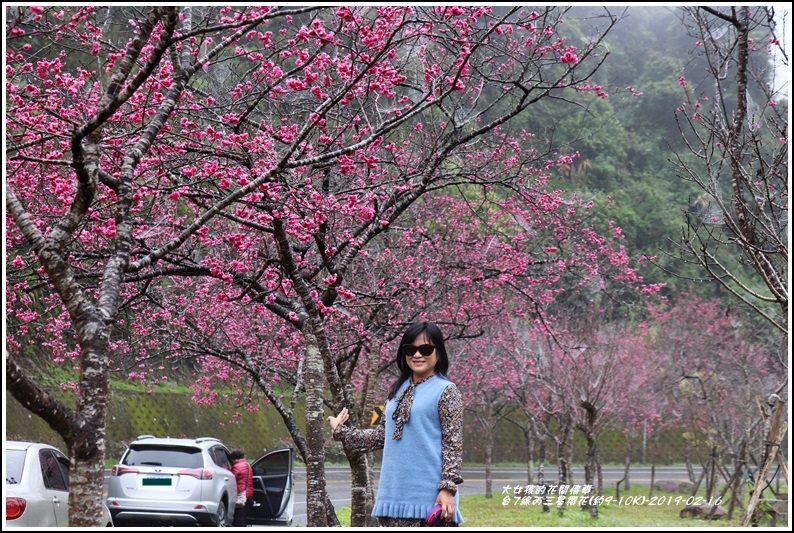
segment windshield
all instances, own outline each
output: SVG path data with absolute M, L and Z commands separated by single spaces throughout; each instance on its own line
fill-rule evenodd
M 203 468 L 202 453 L 199 448 L 185 447 L 164 446 L 150 445 L 135 445 L 130 447 L 128 452 L 123 459 L 122 464 L 133 466 L 144 466 L 142 465 L 188 468 Z

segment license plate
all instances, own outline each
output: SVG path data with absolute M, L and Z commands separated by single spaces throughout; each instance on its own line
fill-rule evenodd
M 171 486 L 171 478 L 159 477 L 161 478 L 145 478 L 141 481 L 143 486 Z

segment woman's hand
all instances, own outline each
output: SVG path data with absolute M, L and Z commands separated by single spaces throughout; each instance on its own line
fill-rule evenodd
M 455 502 L 453 493 L 446 489 L 441 489 L 436 500 L 435 504 L 440 504 L 442 507 L 442 520 L 449 521 L 453 519 L 455 511 Z
M 332 416 L 328 416 L 327 419 L 333 432 L 339 424 L 343 424 L 349 417 L 348 409 L 344 407 L 336 417 Z

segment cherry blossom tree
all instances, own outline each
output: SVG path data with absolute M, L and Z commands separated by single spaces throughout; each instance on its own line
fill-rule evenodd
M 616 491 L 619 492 L 621 486 L 627 490 L 631 488 L 631 469 L 635 448 L 634 440 L 642 438 L 642 462 L 646 463 L 647 441 L 680 427 L 678 418 L 672 415 L 672 401 L 667 394 L 666 384 L 663 380 L 665 360 L 649 347 L 648 333 L 651 329 L 647 321 L 641 321 L 625 332 L 629 350 L 633 359 L 627 357 L 625 362 L 635 364 L 637 375 L 630 383 L 630 392 L 615 405 L 616 426 L 622 429 L 626 444 L 626 452 L 624 460 L 624 474 L 616 485 Z
M 661 377 L 666 388 L 664 395 L 669 399 L 673 415 L 705 449 L 703 463 L 703 479 L 709 492 L 715 491 L 712 480 L 719 474 L 720 466 L 727 460 L 732 467 L 725 475 L 725 490 L 732 490 L 731 509 L 740 496 L 738 480 L 750 470 L 751 458 L 763 448 L 763 436 L 759 429 L 764 421 L 758 404 L 766 401 L 770 394 L 783 395 L 787 392 L 787 379 L 780 377 L 781 365 L 772 348 L 765 346 L 743 329 L 741 315 L 729 313 L 716 301 L 708 301 L 685 293 L 677 305 L 653 305 L 650 309 L 653 326 L 651 349 L 655 359 L 666 361 Z
M 676 154 L 671 162 L 681 178 L 697 185 L 703 193 L 691 202 L 679 247 L 680 257 L 701 267 L 707 276 L 763 318 L 781 334 L 780 353 L 786 352 L 788 341 L 788 103 L 774 79 L 775 65 L 771 59 L 777 50 L 787 67 L 788 59 L 781 45 L 781 30 L 775 26 L 774 7 L 685 7 L 682 21 L 694 36 L 693 50 L 705 59 L 708 68 L 705 73 L 682 73 L 678 83 L 684 94 L 684 101 L 676 111 L 676 119 L 689 152 Z
M 788 241 L 789 133 L 787 88 L 775 79 L 774 55 L 782 59 L 783 66 L 788 67 L 788 58 L 781 42 L 783 31 L 776 26 L 775 7 L 752 6 L 705 7 L 684 8 L 682 20 L 693 36 L 694 51 L 706 61 L 706 73 L 683 73 L 678 82 L 684 93 L 684 101 L 675 113 L 687 150 L 674 156 L 672 163 L 680 177 L 695 184 L 703 193 L 691 201 L 678 249 L 681 259 L 699 266 L 706 276 L 763 319 L 780 334 L 777 359 L 784 362 L 781 375 L 788 375 Z M 756 493 L 763 480 L 757 479 Z
M 590 301 L 589 312 L 578 309 L 567 316 L 556 316 L 553 331 L 549 332 L 548 327 L 537 328 L 535 332 L 524 334 L 521 349 L 530 358 L 527 365 L 531 370 L 533 382 L 526 384 L 520 394 L 531 399 L 530 403 L 540 407 L 548 416 L 544 417 L 534 413 L 528 413 L 532 423 L 540 425 L 555 441 L 558 450 L 559 484 L 570 484 L 571 448 L 574 428 L 581 431 L 587 441 L 587 460 L 585 464 L 585 483 L 602 490 L 598 449 L 598 437 L 609 429 L 615 429 L 627 413 L 636 412 L 637 393 L 643 388 L 648 374 L 643 370 L 645 353 L 631 329 L 619 323 L 603 319 L 609 306 L 598 299 Z M 553 419 L 557 428 L 553 429 L 549 422 Z M 597 511 L 590 507 L 593 516 L 597 518 Z
M 492 467 L 494 460 L 494 446 L 496 438 L 496 426 L 516 409 L 514 394 L 514 387 L 509 386 L 508 382 L 516 373 L 508 367 L 512 361 L 510 355 L 513 351 L 513 339 L 505 333 L 499 320 L 493 320 L 493 327 L 487 329 L 482 335 L 467 341 L 458 351 L 455 376 L 464 398 L 466 411 L 473 417 L 483 437 L 485 465 L 485 498 L 493 498 Z M 492 298 L 488 304 L 495 303 Z
M 9 309 L 29 304 L 29 316 L 21 318 L 20 330 L 35 328 L 36 320 L 43 317 L 44 338 L 60 344 L 53 350 L 55 357 L 79 357 L 80 375 L 77 409 L 69 409 L 51 393 L 40 388 L 20 366 L 23 334 L 10 341 L 6 366 L 7 388 L 26 407 L 46 420 L 66 441 L 72 462 L 70 526 L 100 525 L 107 407 L 110 330 L 118 311 L 123 276 L 129 262 L 132 245 L 132 187 L 135 170 L 171 111 L 190 74 L 183 72 L 174 77 L 175 84 L 157 91 L 160 103 L 151 107 L 149 127 L 130 137 L 125 159 L 115 161 L 111 172 L 103 163 L 103 128 L 111 118 L 120 119 L 122 108 L 152 76 L 152 72 L 166 54 L 179 22 L 176 10 L 154 8 L 137 20 L 139 35 L 120 50 L 114 48 L 111 61 L 118 64 L 109 80 L 101 80 L 81 63 L 66 70 L 67 48 L 76 48 L 85 62 L 100 48 L 101 28 L 94 23 L 93 8 L 47 10 L 37 7 L 9 8 L 7 30 L 8 153 L 6 201 L 8 226 L 7 247 L 15 251 L 12 264 L 20 273 L 13 272 L 7 286 Z M 63 54 L 46 55 L 29 41 L 31 36 L 40 37 L 33 43 L 43 47 L 47 41 Z M 110 134 L 104 158 L 120 155 L 115 147 L 118 136 Z M 113 215 L 101 216 L 95 205 L 96 201 L 113 204 Z M 42 306 L 32 299 L 36 285 L 47 289 Z M 85 284 L 82 277 L 91 272 L 95 283 Z M 64 325 L 71 326 L 71 334 L 62 335 Z M 46 318 L 60 320 L 54 327 Z
M 539 332 L 535 329 L 526 327 L 520 328 L 514 323 L 511 328 L 513 337 L 516 341 L 508 368 L 516 369 L 516 378 L 513 389 L 518 412 L 521 416 L 508 415 L 505 419 L 519 428 L 524 436 L 526 445 L 527 469 L 527 484 L 534 484 L 537 471 L 537 482 L 541 485 L 545 484 L 545 474 L 546 442 L 548 430 L 541 407 L 551 404 L 550 392 L 540 380 L 536 370 L 533 346 L 537 343 L 537 339 L 530 341 L 530 336 Z M 535 449 L 538 445 L 538 465 L 536 470 L 534 462 Z
M 603 489 L 598 443 L 599 436 L 609 429 L 615 429 L 623 415 L 633 413 L 638 409 L 640 397 L 639 393 L 647 383 L 649 373 L 644 364 L 647 353 L 642 347 L 640 340 L 625 324 L 610 324 L 599 327 L 597 331 L 584 332 L 577 342 L 581 353 L 571 352 L 573 362 L 576 366 L 572 370 L 570 385 L 574 389 L 569 392 L 576 404 L 576 427 L 584 434 L 587 445 L 587 459 L 585 465 L 585 483 L 596 487 L 599 495 Z M 598 517 L 597 505 L 589 504 L 590 516 Z
M 238 369 L 253 378 L 290 375 L 305 390 L 309 525 L 327 525 L 335 519 L 324 498 L 323 397 L 328 389 L 335 411 L 346 403 L 333 327 L 346 319 L 340 300 L 355 304 L 357 262 L 369 254 L 367 246 L 395 228 L 403 216 L 433 193 L 470 183 L 484 190 L 507 186 L 523 216 L 515 220 L 525 233 L 561 241 L 552 224 L 533 229 L 536 220 L 565 220 L 575 215 L 575 201 L 542 189 L 548 170 L 572 159 L 511 122 L 538 100 L 568 93 L 584 100 L 607 95 L 586 82 L 605 57 L 598 36 L 577 47 L 558 33 L 565 10 L 481 7 L 275 8 L 203 6 L 135 8 L 33 7 L 7 8 L 7 213 L 8 312 L 12 317 L 6 370 L 8 391 L 65 437 L 73 463 L 71 526 L 99 525 L 109 371 L 136 349 L 138 358 L 151 358 L 150 350 L 181 351 L 181 346 L 130 342 L 132 331 L 156 339 L 141 313 L 160 307 L 155 324 L 161 331 L 184 309 L 180 328 L 192 328 L 212 337 L 203 354 L 228 359 L 233 344 L 275 339 L 288 348 L 280 361 L 272 351 L 239 349 L 235 361 L 255 353 L 265 359 Z M 26 355 L 38 344 L 79 368 L 77 408 L 71 409 L 37 384 L 26 367 Z M 518 291 L 532 285 L 528 270 L 547 268 L 546 292 L 531 296 L 537 304 L 552 294 L 555 281 L 579 261 L 574 247 L 567 258 L 535 264 L 516 275 Z M 223 321 L 194 315 L 211 301 L 218 304 L 209 316 L 246 312 L 261 335 L 248 331 L 244 340 Z M 473 280 L 496 280 L 515 265 L 495 248 Z M 581 236 L 583 256 L 603 243 L 590 228 Z M 228 375 L 204 356 L 201 370 Z M 605 12 L 604 33 L 618 20 Z M 366 338 L 366 330 L 353 321 L 350 330 Z M 608 261 L 624 261 L 625 255 L 610 252 Z M 422 227 L 404 233 L 423 239 Z M 478 199 L 464 193 L 459 200 L 470 204 Z M 232 309 L 226 302 L 244 303 L 244 310 Z M 559 250 L 549 244 L 543 252 L 552 256 Z M 565 231 L 586 228 L 580 221 Z M 185 353 L 201 355 L 187 343 Z

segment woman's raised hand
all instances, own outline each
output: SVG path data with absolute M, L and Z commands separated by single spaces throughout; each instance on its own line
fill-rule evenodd
M 327 419 L 331 427 L 332 431 L 335 430 L 338 425 L 344 423 L 349 417 L 348 408 L 344 407 L 337 416 L 328 416 Z

